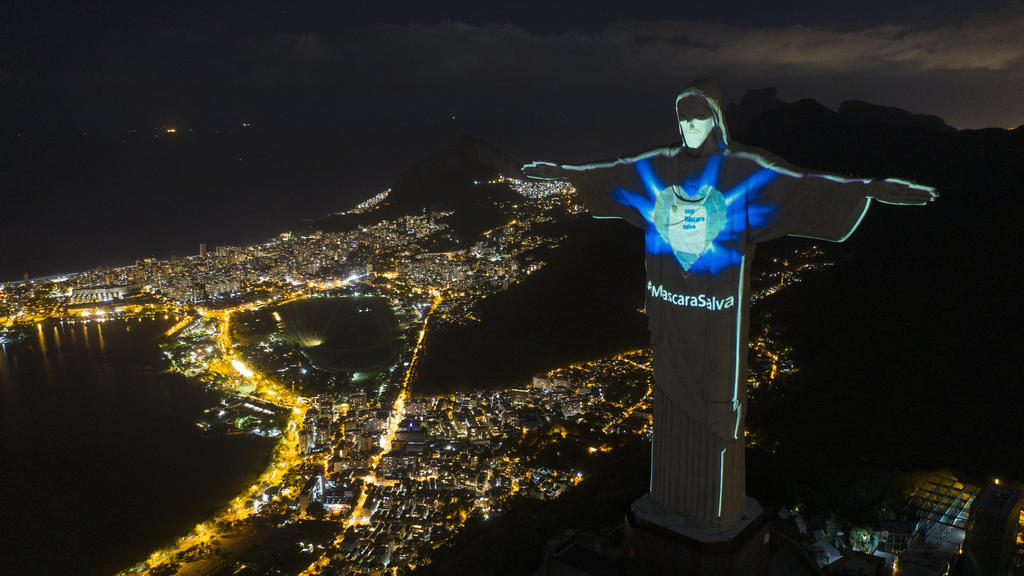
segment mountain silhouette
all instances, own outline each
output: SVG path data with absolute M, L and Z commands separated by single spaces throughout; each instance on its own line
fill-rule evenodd
M 878 125 L 891 128 L 898 127 L 910 127 L 940 133 L 952 133 L 956 130 L 949 126 L 939 117 L 932 115 L 914 114 L 898 108 L 877 105 L 857 100 L 844 101 L 839 107 L 838 114 L 841 122 L 866 125 Z
M 751 121 L 769 111 L 787 104 L 777 98 L 777 90 L 773 87 L 747 91 L 739 103 L 731 103 L 726 107 L 725 112 L 730 130 L 734 132 L 745 130 Z
M 422 159 L 406 170 L 396 179 L 386 200 L 380 208 L 369 213 L 334 215 L 314 221 L 310 227 L 327 231 L 347 231 L 357 226 L 389 218 L 433 212 L 454 212 L 445 220 L 462 242 L 471 242 L 480 233 L 505 221 L 499 206 L 502 202 L 518 200 L 518 196 L 505 183 L 490 183 L 500 175 L 513 176 L 519 173 L 519 162 L 494 145 L 468 135 L 458 135 L 442 149 Z
M 900 177 L 935 186 L 942 197 L 925 207 L 894 207 L 875 203 L 855 234 L 843 245 L 825 245 L 839 265 L 827 274 L 813 276 L 761 304 L 763 314 L 785 319 L 787 339 L 800 370 L 791 380 L 786 402 L 751 412 L 751 425 L 771 428 L 786 441 L 797 441 L 811 454 L 807 439 L 818 441 L 821 455 L 835 448 L 811 426 L 797 425 L 813 413 L 829 423 L 829 438 L 842 437 L 848 453 L 893 467 L 951 466 L 978 474 L 1023 476 L 1020 459 L 1010 458 L 990 439 L 1012 437 L 1024 396 L 1018 368 L 1008 343 L 1015 341 L 1024 316 L 1017 301 L 1024 270 L 1016 251 L 1023 240 L 1018 216 L 1023 212 L 1024 130 L 954 130 L 937 118 L 859 102 L 845 102 L 836 113 L 812 101 L 779 104 L 752 118 L 743 130 L 733 132 L 736 140 L 771 151 L 802 167 L 858 177 Z M 807 241 L 789 239 L 760 246 L 759 254 L 776 252 Z
M 391 216 L 420 213 L 425 210 L 441 212 L 454 211 L 446 220 L 461 241 L 470 242 L 480 233 L 503 222 L 504 218 L 499 206 L 501 202 L 518 200 L 518 196 L 505 183 L 489 183 L 500 175 L 517 175 L 519 163 L 497 147 L 474 137 L 461 135 L 456 137 L 443 149 L 423 159 L 404 172 L 394 183 L 384 213 Z
M 393 210 L 404 212 L 415 211 L 424 207 L 436 210 L 450 210 L 475 206 L 487 198 L 495 200 L 516 199 L 512 194 L 494 194 L 499 188 L 480 188 L 480 182 L 486 183 L 500 174 L 512 176 L 518 173 L 518 164 L 507 154 L 495 146 L 476 138 L 461 135 L 454 138 L 447 146 L 423 159 L 404 172 L 394 183 L 388 200 Z

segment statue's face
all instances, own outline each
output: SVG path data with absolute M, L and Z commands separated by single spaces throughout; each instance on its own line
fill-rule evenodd
M 685 145 L 690 148 L 695 149 L 701 147 L 710 133 L 714 125 L 714 120 L 709 116 L 706 118 L 691 118 L 680 121 L 680 131 Z
M 714 121 L 711 110 L 704 98 L 690 97 L 679 101 L 677 105 L 677 115 L 679 122 L 681 135 L 686 146 L 693 149 L 700 148 L 704 143 L 714 126 Z

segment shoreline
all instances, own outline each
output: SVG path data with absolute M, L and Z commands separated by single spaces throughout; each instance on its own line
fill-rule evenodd
M 12 487 L 0 500 L 4 512 L 0 530 L 10 535 L 3 546 L 4 566 L 13 571 L 39 574 L 112 573 L 152 549 L 154 543 L 174 536 L 194 518 L 207 516 L 263 470 L 274 444 L 257 438 L 204 436 L 193 426 L 196 417 L 219 400 L 219 395 L 180 375 L 172 375 L 156 344 L 169 323 L 160 316 L 126 317 L 98 322 L 48 320 L 24 328 L 25 336 L 0 351 L 0 429 L 0 450 L 5 456 L 0 481 Z M 63 542 L 55 551 L 37 545 L 50 539 Z

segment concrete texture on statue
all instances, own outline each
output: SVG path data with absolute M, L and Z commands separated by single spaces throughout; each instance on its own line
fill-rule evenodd
M 721 438 L 711 433 L 706 425 L 691 418 L 675 407 L 669 398 L 660 388 L 655 391 L 654 412 L 655 431 L 653 441 L 653 458 L 650 499 L 655 506 L 682 519 L 687 526 L 719 529 L 735 521 L 746 509 L 744 450 L 743 437 Z
M 625 522 L 626 572 L 629 576 L 651 575 L 696 576 L 766 576 L 770 557 L 769 542 L 769 527 L 760 505 L 752 498 L 746 498 L 744 510 L 732 523 L 719 529 L 697 529 L 688 527 L 685 519 L 677 515 L 665 514 L 645 495 L 633 503 Z

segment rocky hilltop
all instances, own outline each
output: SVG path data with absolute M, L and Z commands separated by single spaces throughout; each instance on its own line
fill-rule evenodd
M 469 242 L 481 232 L 493 227 L 503 220 L 497 203 L 518 198 L 506 184 L 490 182 L 500 175 L 518 175 L 520 163 L 494 145 L 470 136 L 461 135 L 456 137 L 443 148 L 429 155 L 406 170 L 396 179 L 386 200 L 380 208 L 369 214 L 354 214 L 334 215 L 313 222 L 310 227 L 332 231 L 348 230 L 357 225 L 410 214 L 420 214 L 425 211 L 453 212 L 447 221 L 462 242 Z

